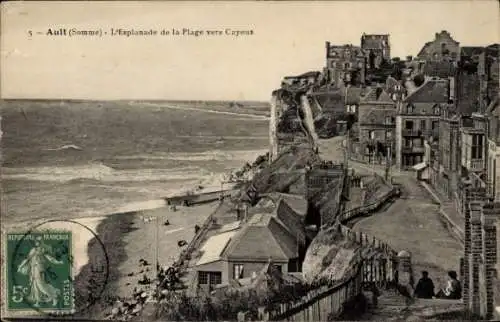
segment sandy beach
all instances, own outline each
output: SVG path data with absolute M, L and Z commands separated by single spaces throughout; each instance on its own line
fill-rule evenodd
M 155 279 L 156 243 L 158 239 L 158 260 L 161 266 L 171 265 L 178 257 L 182 249 L 176 244 L 180 240 L 190 241 L 194 235 L 194 228 L 196 224 L 201 225 L 208 215 L 216 209 L 217 202 L 189 207 L 179 207 L 174 211 L 167 207 L 108 216 L 101 220 L 96 229 L 99 238 L 104 245 L 109 261 L 109 276 L 99 301 L 93 304 L 83 315 L 89 318 L 102 318 L 110 311 L 110 305 L 116 297 L 125 298 L 131 298 L 134 287 L 139 287 L 138 282 L 145 274 L 151 280 Z M 76 279 L 77 288 L 86 289 L 88 285 L 86 278 L 91 275 L 90 270 L 93 262 L 96 258 L 93 254 L 101 252 L 100 244 L 91 239 L 88 245 L 88 263 L 82 267 L 80 273 Z M 150 265 L 145 267 L 140 265 L 139 259 L 145 259 Z M 164 224 L 168 218 L 169 225 Z M 101 290 L 97 285 L 95 289 Z

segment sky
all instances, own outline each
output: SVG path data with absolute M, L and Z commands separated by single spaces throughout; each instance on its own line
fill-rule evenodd
M 497 1 L 481 0 L 463 1 L 405 1 L 259 2 L 156 2 L 118 2 L 2 2 L 1 27 L 0 94 L 2 98 L 94 99 L 225 100 L 269 100 L 272 90 L 278 87 L 283 77 L 323 68 L 325 64 L 325 42 L 360 45 L 361 33 L 390 34 L 391 55 L 403 58 L 409 55 L 416 55 L 425 42 L 433 40 L 436 32 L 447 30 L 462 45 L 486 45 L 500 42 L 499 6 Z M 253 35 L 235 37 L 230 35 L 214 36 L 109 36 L 110 28 L 170 30 L 187 28 L 193 30 L 253 30 Z M 102 37 L 66 36 L 45 36 L 49 28 L 55 30 L 62 28 L 84 30 L 101 30 L 109 34 Z

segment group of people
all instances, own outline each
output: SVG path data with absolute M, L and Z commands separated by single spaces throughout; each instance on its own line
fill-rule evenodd
M 434 284 L 427 271 L 422 271 L 422 276 L 419 280 L 415 288 L 414 292 L 414 296 L 418 298 L 430 299 L 432 298 L 455 299 L 460 299 L 462 291 L 461 285 L 457 278 L 457 274 L 456 271 L 449 271 L 447 284 L 445 288 L 440 290 L 436 294 Z

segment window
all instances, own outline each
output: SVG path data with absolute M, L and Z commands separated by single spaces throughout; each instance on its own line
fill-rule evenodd
M 345 63 L 344 64 L 344 68 L 346 69 L 350 68 L 350 64 L 351 63 L 347 62 Z
M 410 130 L 414 129 L 413 128 L 413 121 L 411 121 L 407 120 L 406 122 L 405 120 L 405 129 Z
M 432 121 L 432 129 L 435 130 L 439 128 L 439 121 Z
M 201 271 L 199 272 L 198 273 L 198 284 L 203 285 L 208 284 L 208 272 L 205 272 Z
M 244 277 L 244 265 L 242 264 L 234 264 L 233 267 L 233 278 L 236 279 L 240 279 Z
M 392 124 L 392 117 L 388 116 L 386 116 L 385 123 L 386 124 L 388 125 Z
M 199 271 L 198 274 L 198 284 L 202 285 L 211 284 L 209 285 L 214 285 L 221 284 L 222 282 L 222 273 L 220 272 L 213 272 Z
M 471 155 L 472 159 L 482 159 L 483 153 L 483 136 L 478 134 L 474 134 L 473 136 L 472 134 L 472 148 Z
M 223 283 L 222 282 L 222 273 L 220 272 L 210 272 L 209 277 L 209 282 L 211 285 L 215 285 Z
M 411 148 L 412 146 L 412 140 L 410 139 L 405 139 L 405 143 L 404 146 L 408 148 Z
M 437 105 L 436 104 L 433 108 L 433 114 L 438 115 L 440 114 L 440 107 Z
M 282 266 L 280 265 L 274 265 L 274 268 L 278 270 L 280 272 L 282 272 Z
M 369 139 L 373 139 L 371 140 L 375 139 L 375 131 L 371 130 L 373 131 L 369 131 L 368 133 Z
M 414 110 L 413 105 L 409 104 L 408 106 L 407 104 L 407 114 L 412 114 Z
M 390 131 L 386 131 L 386 137 L 387 139 L 391 139 L 392 137 L 392 131 L 388 130 Z
M 426 130 L 426 120 L 421 120 L 420 123 L 420 130 Z

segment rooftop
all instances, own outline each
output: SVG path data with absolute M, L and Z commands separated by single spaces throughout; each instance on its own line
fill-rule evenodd
M 423 84 L 410 93 L 403 101 L 409 103 L 411 102 L 428 103 L 447 103 L 449 99 L 448 86 L 448 79 L 432 78 L 427 78 Z M 411 86 L 410 84 L 407 85 Z

